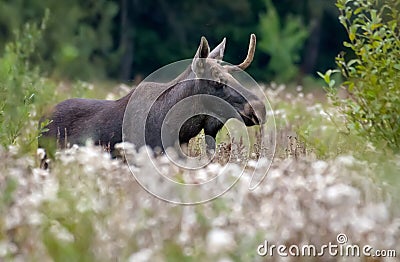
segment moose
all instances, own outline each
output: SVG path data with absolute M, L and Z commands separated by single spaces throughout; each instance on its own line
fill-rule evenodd
M 235 109 L 243 122 L 247 126 L 259 125 L 265 122 L 265 103 L 252 92 L 243 86 L 230 74 L 235 71 L 245 70 L 251 63 L 254 57 L 256 41 L 255 35 L 251 33 L 247 56 L 238 66 L 222 64 L 225 49 L 226 37 L 211 52 L 206 37 L 201 37 L 200 44 L 195 55 L 190 64 L 178 77 L 166 83 L 146 82 L 141 87 L 141 97 L 136 101 L 130 101 L 139 104 L 148 99 L 146 95 L 163 87 L 165 91 L 157 98 L 147 116 L 146 129 L 146 139 L 145 144 L 154 149 L 158 148 L 164 151 L 165 149 L 161 140 L 161 127 L 167 114 L 174 105 L 186 98 L 197 95 L 208 95 L 222 99 Z M 47 131 L 39 138 L 39 147 L 46 147 L 50 141 L 62 148 L 69 144 L 76 144 L 81 145 L 85 144 L 86 140 L 91 139 L 95 144 L 108 147 L 112 153 L 116 143 L 122 142 L 123 138 L 122 128 L 124 119 L 124 115 L 131 98 L 137 88 L 132 89 L 127 95 L 117 100 L 102 100 L 75 98 L 66 100 L 56 105 L 49 116 L 50 122 L 47 127 Z M 211 150 L 215 149 L 215 137 L 228 119 L 224 119 L 205 114 L 199 114 L 190 118 L 182 124 L 177 138 L 180 145 L 186 144 L 203 130 L 206 138 L 206 147 Z M 136 119 L 131 119 L 134 126 Z

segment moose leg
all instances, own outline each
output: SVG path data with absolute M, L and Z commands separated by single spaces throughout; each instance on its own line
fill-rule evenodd
M 215 153 L 216 147 L 216 136 L 219 130 L 223 127 L 223 123 L 217 119 L 213 117 L 208 117 L 205 124 L 204 128 L 206 147 L 207 155 L 212 157 Z
M 205 134 L 207 135 L 205 135 L 206 148 L 207 154 L 213 155 L 215 152 L 216 146 L 215 137 L 210 135 Z

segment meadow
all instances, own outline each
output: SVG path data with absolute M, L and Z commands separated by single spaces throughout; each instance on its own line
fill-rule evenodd
M 239 181 L 222 196 L 204 204 L 185 206 L 168 203 L 149 194 L 135 180 L 126 163 L 121 159 L 113 159 L 101 148 L 90 145 L 83 147 L 74 146 L 56 153 L 47 171 L 38 167 L 44 151 L 39 150 L 37 154 L 21 153 L 19 146 L 10 146 L 1 150 L 1 231 L 0 255 L 4 261 L 108 261 L 118 259 L 126 261 L 263 261 L 267 258 L 257 255 L 257 247 L 266 240 L 275 245 L 313 244 L 319 247 L 330 242 L 336 243 L 337 234 L 344 233 L 348 238 L 348 243 L 360 245 L 371 245 L 374 249 L 399 250 L 400 222 L 398 203 L 399 197 L 398 190 L 399 156 L 385 154 L 363 140 L 337 130 L 343 118 L 333 107 L 310 93 L 304 94 L 299 86 L 296 92 L 286 92 L 285 86 L 272 83 L 265 87 L 265 91 L 274 108 L 277 121 L 277 144 L 276 153 L 266 177 L 254 191 L 249 191 L 248 186 L 254 167 L 250 161 Z M 228 176 L 222 183 L 229 183 L 242 168 L 241 163 L 249 161 L 244 157 L 248 154 L 231 148 L 241 148 L 238 141 L 232 145 L 219 146 L 217 161 L 197 172 L 177 168 L 164 157 L 152 159 L 172 176 L 189 177 L 198 182 L 206 181 L 208 177 L 216 176 L 223 165 L 229 165 L 232 177 Z M 148 172 L 150 163 L 146 160 L 145 151 L 131 151 L 138 164 L 134 172 Z M 122 85 L 107 97 L 117 96 L 128 88 Z M 307 261 L 320 261 L 321 258 L 305 257 Z M 282 257 L 275 255 L 268 260 L 280 261 Z M 325 261 L 338 259 L 325 254 Z M 235 156 L 229 164 L 226 156 L 231 154 Z M 364 257 L 354 258 L 363 261 Z M 261 158 L 260 162 L 269 160 Z
M 351 13 L 341 1 L 336 4 L 342 12 L 340 20 L 348 30 L 350 41 L 347 46 L 355 51 L 356 59 L 348 61 L 339 55 L 337 59 L 339 70 L 330 70 L 319 75 L 325 80 L 313 80 L 312 86 L 278 84 L 273 82 L 262 84 L 262 89 L 271 104 L 276 130 L 273 143 L 258 144 L 260 127 L 248 128 L 251 144 L 250 149 L 244 148 L 242 139 L 229 140 L 224 128 L 219 134 L 216 155 L 212 163 L 199 170 L 188 170 L 171 163 L 166 156 L 149 157 L 144 147 L 137 151 L 127 143 L 120 144 L 120 157 L 112 159 L 108 151 L 90 144 L 45 152 L 37 147 L 37 139 L 46 128 L 46 122 L 38 127 L 39 118 L 58 102 L 71 97 L 116 99 L 126 94 L 134 86 L 103 81 L 92 83 L 62 80 L 46 76 L 30 60 L 42 35 L 45 24 L 27 24 L 5 48 L 0 61 L 0 261 L 220 261 L 398 261 L 400 249 L 400 200 L 399 109 L 400 89 L 398 57 L 399 49 L 397 18 L 385 25 L 363 0 L 361 10 Z M 229 188 L 224 194 L 210 201 L 195 205 L 181 205 L 169 203 L 150 194 L 142 188 L 133 174 L 147 176 L 153 169 L 155 164 L 176 181 L 200 184 L 212 178 L 217 181 L 216 186 L 208 188 L 208 192 L 218 194 L 223 186 Z M 292 247 L 285 252 L 306 245 L 313 245 L 317 248 L 304 256 L 279 255 L 277 249 L 265 256 L 259 254 L 267 241 L 269 245 Z M 363 254 L 348 257 L 342 252 L 331 255 L 323 245 L 336 245 L 352 252 L 355 245 L 361 249 L 367 245 L 370 256 Z M 164 194 L 197 199 L 198 195 L 187 194 L 154 179 L 151 184 Z M 370 26 L 353 27 L 346 22 L 349 17 L 369 11 L 373 18 Z M 204 154 L 204 138 L 200 135 L 189 144 L 189 152 L 194 155 Z M 256 189 L 248 190 L 252 176 L 262 177 L 270 164 L 269 171 Z M 40 168 L 46 152 L 48 169 Z M 126 159 L 134 159 L 134 165 L 127 166 Z M 223 177 L 219 175 L 222 169 L 227 170 Z M 347 73 L 340 78 L 338 72 Z

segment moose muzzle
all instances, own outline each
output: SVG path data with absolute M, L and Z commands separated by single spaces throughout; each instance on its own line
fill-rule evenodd
M 252 100 L 254 101 L 250 101 L 244 105 L 243 109 L 240 113 L 243 119 L 245 124 L 248 126 L 264 124 L 266 121 L 266 112 L 265 105 L 262 101 L 256 100 Z

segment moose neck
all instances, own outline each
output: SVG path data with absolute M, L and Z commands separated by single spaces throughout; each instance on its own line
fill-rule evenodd
M 174 79 L 166 83 L 158 83 L 144 82 L 140 85 L 149 85 L 149 89 L 149 90 L 154 89 L 150 87 L 151 86 L 158 85 L 158 88 L 165 89 L 165 91 L 160 95 L 159 100 L 162 100 L 164 102 L 159 106 L 166 107 L 170 107 L 172 106 L 181 100 L 192 95 L 203 93 L 199 85 L 199 81 L 194 79 L 194 74 L 190 66 Z M 119 104 L 125 109 L 133 93 L 135 92 L 136 88 L 133 88 L 127 95 L 115 101 Z
M 202 90 L 200 83 L 200 80 L 195 79 L 193 73 L 189 68 L 176 78 L 163 86 L 166 90 L 161 94 L 159 98 L 160 106 L 164 108 L 169 108 L 173 106 L 180 101 L 188 97 L 199 94 L 203 94 L 205 90 Z

